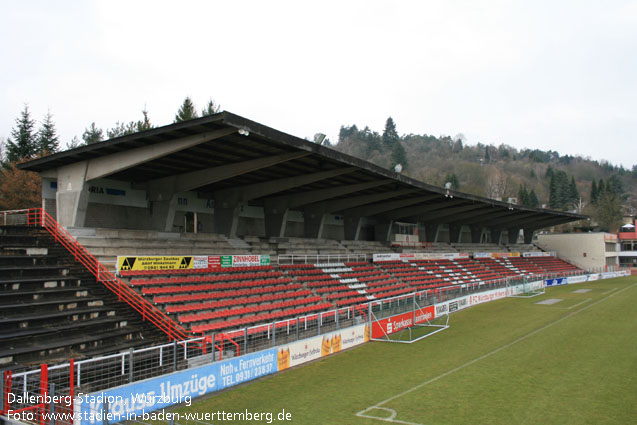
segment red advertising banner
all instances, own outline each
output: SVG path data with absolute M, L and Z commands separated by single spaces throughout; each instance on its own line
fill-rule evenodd
M 415 323 L 422 323 L 431 320 L 435 317 L 435 311 L 434 306 L 430 306 L 420 309 L 418 309 L 414 312 L 407 312 L 372 322 L 372 338 L 382 338 L 387 335 L 400 331 L 409 327 L 413 326 L 415 316 Z
M 413 314 L 411 311 L 372 322 L 372 338 L 381 338 L 385 336 L 399 331 L 412 326 L 413 324 Z
M 435 306 L 431 305 L 433 306 L 431 306 L 416 310 L 415 315 L 415 323 L 417 324 L 426 322 L 431 320 L 434 319 L 435 315 Z
M 220 268 L 221 266 L 221 260 L 220 256 L 208 256 L 208 268 Z

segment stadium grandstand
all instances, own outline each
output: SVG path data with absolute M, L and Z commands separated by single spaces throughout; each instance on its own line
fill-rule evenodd
M 160 367 L 134 378 L 146 360 L 141 354 L 120 369 L 129 381 L 193 366 L 189 359 L 191 351 L 220 358 L 255 352 L 283 341 L 292 341 L 365 322 L 367 302 L 417 293 L 426 305 L 465 294 L 503 287 L 513 280 L 534 280 L 582 274 L 582 270 L 533 245 L 533 232 L 586 217 L 578 214 L 525 207 L 432 186 L 224 111 L 207 117 L 161 127 L 20 163 L 19 168 L 39 173 L 42 178 L 42 208 L 2 213 L 0 265 L 2 272 L 0 351 L 5 387 L 12 382 L 6 371 L 91 358 L 193 340 L 160 352 Z M 84 392 L 123 383 L 115 380 L 100 386 L 83 374 Z

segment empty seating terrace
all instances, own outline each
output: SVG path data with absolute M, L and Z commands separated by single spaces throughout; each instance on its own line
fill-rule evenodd
M 480 259 L 467 258 L 378 262 L 372 263 L 366 261 L 322 264 L 294 264 L 208 269 L 193 269 L 145 272 L 134 271 L 122 272 L 132 287 L 179 323 L 195 332 L 224 332 L 336 309 L 351 308 L 374 300 L 421 291 L 436 293 L 442 288 L 452 288 L 459 284 L 465 287 L 482 284 L 511 276 L 540 276 L 549 273 L 574 271 L 578 269 L 554 257 L 509 257 Z

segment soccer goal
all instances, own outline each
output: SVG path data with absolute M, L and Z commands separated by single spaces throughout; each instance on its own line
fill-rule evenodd
M 407 343 L 412 343 L 423 339 L 449 328 L 449 316 L 446 308 L 440 310 L 438 314 L 434 305 L 420 306 L 418 293 L 380 301 L 373 301 L 369 303 L 370 339 L 376 341 Z M 424 299 L 420 298 L 421 304 Z
M 508 296 L 510 297 L 529 298 L 545 294 L 546 290 L 544 285 L 544 281 L 540 280 L 541 281 L 525 282 L 507 282 L 507 288 Z

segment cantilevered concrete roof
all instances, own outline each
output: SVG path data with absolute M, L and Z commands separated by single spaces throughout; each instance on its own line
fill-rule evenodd
M 262 206 L 273 215 L 285 209 L 297 209 L 309 212 L 342 214 L 346 217 L 373 217 L 394 221 L 439 224 L 483 226 L 502 228 L 520 228 L 535 230 L 586 218 L 579 214 L 535 208 L 529 208 L 429 185 L 340 152 L 276 130 L 226 111 L 217 114 L 185 122 L 165 126 L 54 154 L 20 164 L 19 168 L 55 177 L 56 170 L 84 161 L 88 166 L 85 179 L 106 178 L 132 182 L 134 188 L 149 190 L 151 199 L 165 199 L 171 192 L 196 191 L 203 197 L 216 200 L 216 206 L 244 203 Z

